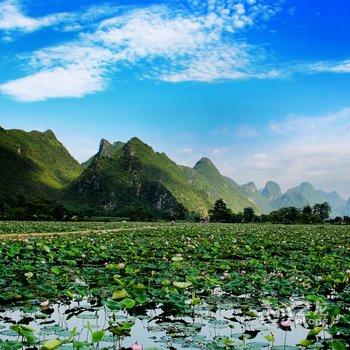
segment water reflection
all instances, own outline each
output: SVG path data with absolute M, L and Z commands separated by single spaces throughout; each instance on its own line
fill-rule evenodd
M 271 345 L 265 337 L 270 335 L 274 336 L 274 349 L 295 349 L 295 345 L 302 339 L 306 337 L 309 331 L 304 324 L 296 321 L 302 319 L 304 310 L 294 302 L 294 307 L 288 310 L 288 320 L 293 320 L 288 327 L 281 328 L 280 324 L 281 320 L 276 319 L 276 313 L 272 318 L 266 310 L 257 311 L 255 316 L 249 315 L 238 308 L 234 308 L 234 303 L 229 301 L 216 302 L 215 306 L 208 304 L 201 304 L 195 307 L 192 314 L 184 317 L 167 316 L 160 308 L 153 310 L 146 310 L 145 314 L 141 316 L 130 315 L 126 312 L 113 312 L 106 307 L 93 305 L 88 299 L 78 302 L 49 304 L 44 303 L 26 312 L 22 309 L 8 309 L 0 313 L 0 340 L 15 340 L 20 339 L 17 334 L 9 329 L 11 323 L 27 324 L 35 328 L 35 334 L 41 344 L 47 339 L 68 339 L 76 326 L 75 342 L 91 342 L 91 332 L 95 330 L 106 330 L 103 340 L 95 348 L 120 349 L 131 349 L 135 343 L 142 344 L 143 349 L 176 349 L 180 350 L 217 349 L 230 349 L 234 343 L 236 349 L 269 349 Z M 116 324 L 122 322 L 134 322 L 129 335 L 119 337 L 112 334 L 110 327 L 111 323 Z M 72 343 L 63 345 L 60 349 L 73 349 Z M 328 337 L 325 332 L 322 337 Z

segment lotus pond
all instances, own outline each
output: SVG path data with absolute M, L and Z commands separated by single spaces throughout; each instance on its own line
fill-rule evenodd
M 0 349 L 180 349 L 330 349 L 348 349 L 350 340 L 350 228 L 345 226 L 213 225 L 188 224 L 151 226 L 138 224 L 134 227 L 129 223 L 123 231 L 113 232 L 109 223 L 89 227 L 89 223 L 84 223 L 84 232 L 66 228 L 57 231 L 70 233 L 38 236 L 22 234 L 16 238 L 8 233 L 34 233 L 34 228 L 27 230 L 16 227 L 19 223 L 0 223 L 0 227 L 7 227 L 0 239 Z M 44 227 L 42 223 L 39 232 L 49 232 L 53 226 Z

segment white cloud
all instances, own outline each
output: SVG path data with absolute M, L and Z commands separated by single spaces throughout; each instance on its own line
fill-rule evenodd
M 264 57 L 258 48 L 227 37 L 227 31 L 235 32 L 251 25 L 266 15 L 267 6 L 263 5 L 263 1 L 243 3 L 211 0 L 196 7 L 196 1 L 189 0 L 181 6 L 154 6 L 133 9 L 121 7 L 112 11 L 99 9 L 98 18 L 104 18 L 96 23 L 95 29 L 81 31 L 78 39 L 53 47 L 43 49 L 21 58 L 28 61 L 32 73 L 26 77 L 3 83 L 0 87 L 1 92 L 21 101 L 38 101 L 50 98 L 65 97 L 79 97 L 103 89 L 107 84 L 107 72 L 131 68 L 137 78 L 162 80 L 169 82 L 196 81 L 207 82 L 224 79 L 272 78 L 276 76 L 276 72 L 262 72 L 256 63 Z M 60 14 L 35 19 L 26 16 L 19 12 L 18 3 L 8 0 L 2 3 L 10 8 L 5 17 L 8 29 L 20 28 L 24 30 L 35 30 L 42 26 L 51 24 L 64 15 Z M 78 18 L 78 14 L 69 14 L 64 23 L 66 30 L 70 30 L 73 18 Z M 92 17 L 90 9 L 83 13 L 86 18 Z M 193 6 L 192 11 L 188 11 L 188 6 Z M 12 18 L 18 18 L 17 22 Z
M 185 54 L 197 48 L 202 44 L 216 38 L 207 37 L 199 20 L 181 15 L 173 16 L 167 7 L 153 7 L 151 8 L 138 10 L 102 22 L 99 29 L 90 37 L 93 41 L 102 43 L 118 52 L 122 51 L 125 56 L 130 60 L 136 59 L 147 56 L 169 56 Z
M 221 45 L 214 48 L 207 48 L 197 52 L 189 59 L 185 58 L 177 62 L 177 67 L 171 71 L 167 71 L 160 74 L 159 79 L 170 82 L 198 81 L 205 82 L 212 82 L 216 80 L 227 79 L 235 80 L 249 78 L 251 75 L 246 70 L 250 63 L 250 59 L 246 45 L 237 45 L 235 48 L 227 45 Z M 180 65 L 183 69 L 178 69 Z
M 42 101 L 50 98 L 81 97 L 104 89 L 105 82 L 102 77 L 102 72 L 98 69 L 96 70 L 79 65 L 72 65 L 64 67 L 58 67 L 51 70 L 44 71 L 16 80 L 4 84 L 0 86 L 0 92 L 7 95 L 11 96 L 19 101 L 25 102 Z
M 63 20 L 68 14 L 60 13 L 46 16 L 38 18 L 33 18 L 22 13 L 19 1 L 15 0 L 7 0 L 0 3 L 0 30 L 8 30 L 6 31 L 17 30 L 28 32 L 38 30 L 39 28 L 51 26 Z

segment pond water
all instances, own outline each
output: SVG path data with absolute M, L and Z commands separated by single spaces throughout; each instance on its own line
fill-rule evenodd
M 98 330 L 105 330 L 103 341 L 95 345 L 96 348 L 121 349 L 130 349 L 134 343 L 142 344 L 143 349 L 176 349 L 180 350 L 215 349 L 230 349 L 233 343 L 237 349 L 271 349 L 271 343 L 264 338 L 272 334 L 275 338 L 274 349 L 297 349 L 296 344 L 302 339 L 306 338 L 309 331 L 305 322 L 305 314 L 309 306 L 303 300 L 297 299 L 292 301 L 292 306 L 278 312 L 272 309 L 267 308 L 263 310 L 254 311 L 257 315 L 242 313 L 242 309 L 234 308 L 238 301 L 222 299 L 215 302 L 215 307 L 207 303 L 198 305 L 193 309 L 193 314 L 183 317 L 166 316 L 160 308 L 152 310 L 146 310 L 143 316 L 130 315 L 122 311 L 114 312 L 103 306 L 94 306 L 86 299 L 79 302 L 63 303 L 58 303 L 35 307 L 31 310 L 15 309 L 0 310 L 0 340 L 20 340 L 18 334 L 10 329 L 11 323 L 27 324 L 33 327 L 35 336 L 40 344 L 49 339 L 68 339 L 72 331 L 76 327 L 75 342 L 91 341 L 91 332 Z M 115 336 L 108 330 L 111 323 L 117 324 L 122 322 L 134 322 L 130 333 L 120 337 Z M 279 321 L 283 315 L 294 321 L 288 331 L 281 329 Z M 65 350 L 73 349 L 72 341 L 59 348 Z M 323 332 L 319 337 L 328 337 L 327 333 Z

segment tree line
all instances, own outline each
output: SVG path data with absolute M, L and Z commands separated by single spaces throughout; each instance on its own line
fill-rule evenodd
M 68 221 L 77 220 L 82 221 L 86 220 L 105 221 L 112 219 L 134 221 L 159 221 L 188 220 L 190 213 L 180 204 L 175 205 L 172 211 L 156 210 L 144 203 L 134 203 L 113 212 L 106 212 L 92 208 L 80 207 L 69 207 L 61 203 L 41 198 L 33 199 L 29 199 L 21 195 L 12 200 L 0 200 L 0 220 L 39 221 Z
M 226 203 L 222 199 L 218 199 L 209 212 L 209 216 L 210 222 L 233 223 L 258 223 L 295 224 L 314 224 L 327 222 L 337 224 L 350 224 L 350 217 L 348 216 L 341 217 L 339 216 L 331 220 L 331 205 L 327 202 L 321 203 L 317 203 L 313 206 L 307 205 L 300 209 L 295 207 L 286 207 L 273 211 L 268 214 L 257 215 L 254 209 L 250 207 L 245 208 L 242 212 L 237 213 L 233 213 L 231 209 L 227 207 Z
M 184 207 L 180 205 L 171 212 L 166 212 L 156 211 L 144 205 L 132 205 L 107 217 L 105 213 L 96 211 L 91 209 L 75 208 L 68 208 L 61 204 L 54 203 L 43 199 L 33 200 L 29 200 L 19 195 L 15 202 L 11 203 L 0 201 L 0 220 L 42 220 L 53 221 L 92 220 L 103 221 L 111 219 L 115 219 L 133 221 L 165 221 L 182 220 L 192 222 L 208 221 L 212 222 L 231 223 L 255 223 L 310 224 L 314 224 L 326 222 L 337 224 L 350 224 L 350 216 L 330 218 L 331 210 L 331 206 L 326 202 L 316 204 L 312 207 L 308 205 L 301 209 L 294 207 L 285 207 L 267 214 L 258 215 L 253 208 L 249 207 L 245 208 L 242 212 L 234 213 L 222 199 L 218 199 L 209 211 L 205 208 L 200 208 L 195 212 L 188 212 Z

